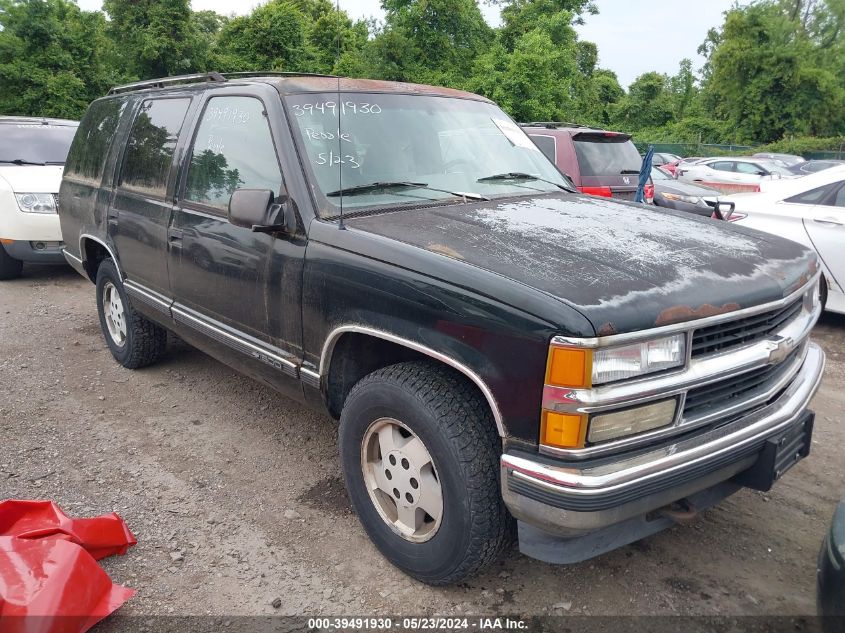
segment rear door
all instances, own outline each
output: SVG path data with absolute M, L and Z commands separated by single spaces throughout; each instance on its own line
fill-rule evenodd
M 174 175 L 173 158 L 178 139 L 191 103 L 191 97 L 171 97 L 144 98 L 137 109 L 123 156 L 116 187 L 108 213 L 108 230 L 116 249 L 120 264 L 127 279 L 149 291 L 165 296 L 170 294 L 167 266 L 167 233 L 172 207 L 170 192 Z
M 602 189 L 608 188 L 613 197 L 629 200 L 634 200 L 638 184 L 640 170 L 642 165 L 642 158 L 628 135 L 610 132 L 576 132 L 572 137 L 580 172 L 580 186 L 583 191 L 603 196 Z
M 837 283 L 841 287 L 845 287 L 845 182 L 838 185 L 821 203 L 813 207 L 812 211 L 804 217 L 805 227 L 814 245 Z

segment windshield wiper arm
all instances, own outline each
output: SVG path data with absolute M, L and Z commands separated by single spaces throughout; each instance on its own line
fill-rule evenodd
M 444 193 L 465 199 L 480 200 L 488 200 L 490 199 L 476 193 L 467 193 L 455 192 L 443 189 L 432 187 L 425 183 L 405 181 L 395 181 L 391 182 L 377 182 L 347 187 L 324 194 L 328 197 L 336 197 L 344 195 L 356 195 L 384 191 L 388 191 L 392 189 L 408 189 L 417 188 Z
M 47 164 L 43 162 L 37 162 L 29 161 L 22 159 L 15 159 L 13 160 L 0 160 L 0 163 L 8 164 L 25 165 L 45 166 Z
M 506 173 L 497 174 L 477 179 L 477 182 L 481 183 L 486 182 L 507 181 L 530 180 L 545 182 L 566 191 L 573 192 L 570 188 L 562 184 L 533 175 L 521 172 L 508 172 Z

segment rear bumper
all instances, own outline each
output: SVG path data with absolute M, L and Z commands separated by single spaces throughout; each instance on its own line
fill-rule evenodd
M 791 383 L 774 402 L 734 422 L 692 437 L 672 441 L 654 449 L 643 449 L 624 457 L 601 457 L 587 461 L 567 461 L 515 450 L 508 451 L 501 458 L 501 480 L 503 497 L 508 508 L 517 519 L 550 534 L 569 538 L 578 537 L 646 514 L 676 501 L 714 487 L 752 466 L 767 441 L 800 421 L 821 380 L 825 359 L 820 347 L 810 343 L 803 364 Z
M 63 247 L 63 243 L 59 241 L 50 242 L 28 241 L 16 241 L 9 243 L 3 243 L 2 246 L 8 255 L 14 259 L 27 263 L 46 264 L 62 264 L 66 262 L 62 252 Z

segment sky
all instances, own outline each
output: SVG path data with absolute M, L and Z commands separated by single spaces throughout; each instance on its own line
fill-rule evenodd
M 704 61 L 697 53 L 697 48 L 703 41 L 709 29 L 722 24 L 722 13 L 734 4 L 736 0 L 676 0 L 660 3 L 644 0 L 596 0 L 600 15 L 586 17 L 586 24 L 578 28 L 579 38 L 597 43 L 600 66 L 615 71 L 621 84 L 627 88 L 634 79 L 641 74 L 652 70 L 669 74 L 675 74 L 682 59 L 691 58 L 695 69 L 700 68 Z M 260 2 L 252 0 L 191 0 L 194 11 L 210 9 L 223 14 L 246 14 Z M 379 0 L 339 0 L 340 5 L 352 18 L 383 17 Z M 494 25 L 499 23 L 498 8 L 481 4 L 481 8 L 488 22 Z M 102 0 L 77 0 L 80 7 L 87 10 L 100 9 Z

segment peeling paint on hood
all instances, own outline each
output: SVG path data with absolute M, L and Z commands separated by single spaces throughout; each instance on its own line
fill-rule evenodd
M 477 266 L 549 294 L 573 306 L 589 318 L 597 329 L 621 333 L 698 318 L 705 314 L 723 313 L 779 299 L 796 289 L 817 267 L 815 255 L 797 243 L 707 218 L 572 194 L 566 194 L 427 209 L 416 209 L 352 219 L 348 225 L 456 259 L 456 264 Z

